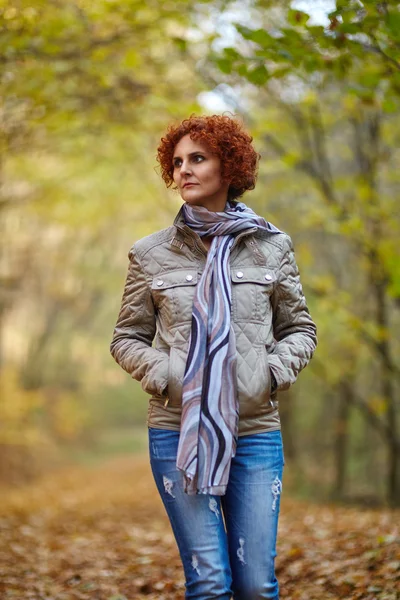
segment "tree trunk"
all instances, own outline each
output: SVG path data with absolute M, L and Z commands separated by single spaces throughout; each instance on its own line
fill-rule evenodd
M 377 343 L 381 359 L 382 371 L 382 378 L 381 385 L 382 395 L 385 400 L 386 406 L 386 418 L 388 431 L 387 444 L 388 461 L 387 482 L 387 500 L 390 506 L 395 507 L 400 506 L 400 464 L 398 448 L 398 444 L 395 443 L 398 438 L 396 407 L 395 389 L 393 383 L 392 362 L 389 341 L 385 334 Z M 371 283 L 374 293 L 376 313 L 376 320 L 379 325 L 380 331 L 384 333 L 389 331 L 390 326 L 387 307 L 387 303 L 385 285 L 384 281 L 377 280 L 375 275 L 374 279 Z M 373 252 L 371 259 L 371 281 L 374 268 L 378 267 L 376 259 Z
M 335 474 L 334 484 L 331 495 L 334 500 L 342 500 L 344 496 L 345 488 L 347 461 L 348 463 L 349 431 L 349 419 L 351 407 L 351 401 L 352 391 L 351 386 L 348 381 L 343 381 L 339 386 L 339 403 L 336 421 L 334 448 Z

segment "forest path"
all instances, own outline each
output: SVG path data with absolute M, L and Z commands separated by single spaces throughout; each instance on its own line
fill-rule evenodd
M 121 600 L 152 599 L 162 600 L 183 599 L 184 593 L 182 570 L 172 534 L 152 478 L 146 456 L 123 456 L 94 467 L 76 467 L 67 469 L 28 486 L 10 491 L 0 490 L 0 599 L 5 600 Z M 279 530 L 278 553 L 276 564 L 282 600 L 336 600 L 340 598 L 370 600 L 400 600 L 400 511 L 359 509 L 330 505 L 319 505 L 286 498 L 283 489 Z

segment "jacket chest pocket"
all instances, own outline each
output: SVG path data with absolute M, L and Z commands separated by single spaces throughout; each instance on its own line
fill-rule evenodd
M 192 315 L 192 309 L 195 289 L 198 279 L 198 275 L 197 270 L 191 269 L 181 269 L 172 271 L 163 272 L 153 278 L 152 285 L 152 291 L 153 299 L 158 311 L 160 318 L 170 325 L 187 321 L 191 321 Z
M 233 319 L 236 321 L 259 321 L 264 322 L 271 313 L 271 306 L 270 297 L 275 287 L 277 278 L 276 273 L 272 270 L 265 267 L 239 267 L 235 268 L 231 268 L 232 294 L 232 307 Z

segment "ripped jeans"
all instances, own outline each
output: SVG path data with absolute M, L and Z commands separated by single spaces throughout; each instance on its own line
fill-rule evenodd
M 186 599 L 207 600 L 244 600 L 279 599 L 279 589 L 274 567 L 278 521 L 284 459 L 281 431 L 277 430 L 239 437 L 236 454 L 232 460 L 228 487 L 225 496 L 198 495 L 190 496 L 183 491 L 182 474 L 175 468 L 179 436 L 177 431 L 149 428 L 149 447 L 151 467 L 157 487 L 169 518 L 179 550 L 186 578 Z

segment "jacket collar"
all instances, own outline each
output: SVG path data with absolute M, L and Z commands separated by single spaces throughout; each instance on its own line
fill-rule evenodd
M 178 228 L 176 229 L 181 229 L 186 226 L 185 223 L 183 213 L 183 207 L 184 205 L 182 204 L 173 222 L 173 225 Z
M 184 220 L 183 209 L 183 204 L 182 204 L 173 222 L 178 234 L 172 239 L 171 243 L 172 245 L 181 246 L 182 242 L 192 248 L 196 242 L 196 237 L 200 242 L 200 238 L 197 233 L 192 230 L 189 226 L 187 226 Z
M 199 247 L 200 236 L 187 225 L 184 220 L 183 209 L 183 203 L 174 219 L 173 224 L 177 230 L 177 234 L 173 238 L 170 243 L 174 246 L 181 248 L 184 243 L 192 249 L 195 246 Z M 263 233 L 256 227 L 250 227 L 238 234 L 231 249 L 232 250 L 242 238 L 246 238 L 245 240 L 246 244 L 249 243 L 249 246 L 259 264 L 265 264 L 265 258 L 259 248 L 253 234 L 258 234 Z

